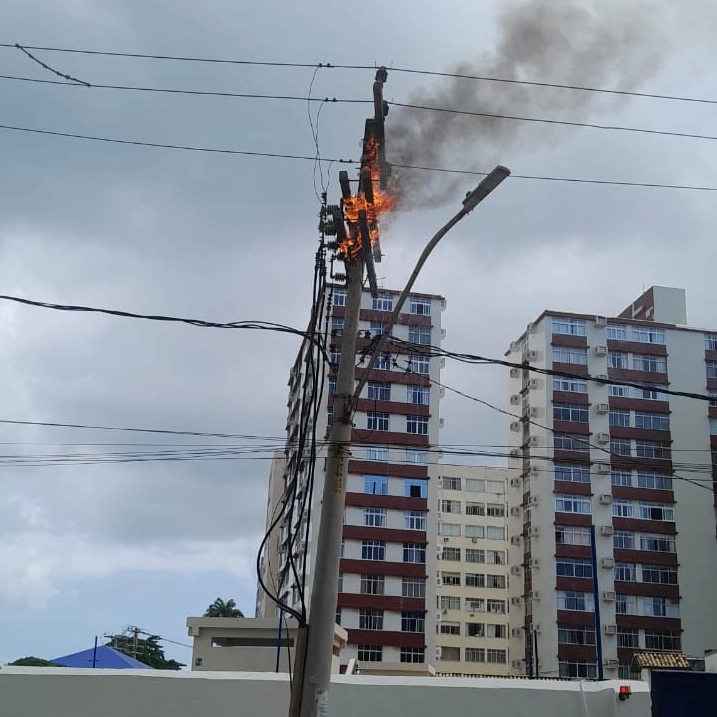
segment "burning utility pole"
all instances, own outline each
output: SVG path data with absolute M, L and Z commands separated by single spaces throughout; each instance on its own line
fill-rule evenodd
M 385 158 L 385 141 L 384 122 L 388 107 L 383 98 L 383 86 L 387 79 L 386 67 L 377 70 L 373 87 L 374 116 L 366 121 L 357 193 L 352 193 L 348 172 L 340 172 L 339 179 L 342 195 L 341 206 L 328 206 L 322 218 L 325 233 L 336 237 L 334 246 L 338 257 L 344 262 L 347 290 L 342 346 L 333 405 L 333 418 L 328 441 L 329 449 L 326 466 L 308 623 L 304 640 L 297 646 L 294 683 L 289 717 L 322 717 L 328 714 L 328 695 L 332 664 L 343 517 L 354 408 L 355 359 L 363 281 L 365 269 L 372 295 L 377 296 L 378 289 L 374 263 L 381 260 L 378 227 L 379 215 L 395 207 L 395 200 L 385 191 L 390 170 Z

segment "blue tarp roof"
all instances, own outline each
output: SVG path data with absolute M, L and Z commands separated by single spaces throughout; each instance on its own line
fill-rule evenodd
M 147 665 L 108 646 L 103 645 L 99 645 L 96 650 L 95 668 L 118 669 L 152 669 Z M 93 668 L 93 661 L 94 647 L 90 649 L 57 658 L 51 660 L 54 664 L 67 667 L 80 668 Z

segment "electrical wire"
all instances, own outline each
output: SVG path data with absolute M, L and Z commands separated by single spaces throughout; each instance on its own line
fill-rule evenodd
M 51 136 L 131 146 L 157 148 L 193 152 L 256 157 L 316 162 L 316 155 L 306 155 L 206 147 L 122 139 L 57 131 L 3 124 L 0 129 Z M 634 187 L 709 192 L 717 192 L 717 186 L 677 184 L 673 183 L 645 182 L 581 178 L 541 175 L 512 174 L 510 178 L 514 179 L 609 186 Z M 487 172 L 469 170 L 394 163 L 392 167 L 420 171 L 456 174 L 467 176 L 487 176 Z M 358 165 L 353 159 L 324 157 L 323 161 L 333 163 Z

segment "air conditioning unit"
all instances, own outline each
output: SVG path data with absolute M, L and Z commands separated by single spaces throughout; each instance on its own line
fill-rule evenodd
M 536 632 L 539 633 L 541 632 L 541 627 L 540 623 L 533 623 L 532 629 Z
M 536 447 L 540 445 L 540 440 L 538 436 L 531 436 L 529 441 L 529 445 L 533 447 Z
M 511 516 L 516 517 L 520 517 L 521 513 L 521 508 L 517 506 L 515 507 L 511 507 L 510 512 Z
M 532 334 L 538 333 L 537 332 L 538 328 L 538 324 L 536 323 L 529 323 L 526 328 L 527 333 Z
M 536 590 L 535 590 L 528 592 L 528 599 L 537 601 L 540 600 L 540 591 Z
M 511 394 L 509 401 L 510 405 L 514 405 L 515 406 L 520 405 L 522 400 L 520 395 L 516 394 L 512 395 Z
M 521 544 L 521 540 L 520 536 L 514 535 L 516 536 L 511 536 L 511 537 L 510 541 L 512 545 L 518 546 Z
M 619 660 L 612 658 L 613 659 L 608 659 L 604 661 L 604 666 L 609 669 L 618 669 L 619 665 Z
M 536 418 L 540 416 L 540 409 L 537 407 L 531 407 L 528 412 L 530 417 L 532 418 Z
M 539 497 L 536 495 L 531 495 L 528 500 L 528 505 L 533 506 L 537 506 L 539 503 Z
M 511 575 L 513 575 L 517 576 L 521 575 L 521 566 L 519 565 L 512 565 L 510 571 Z
M 606 602 L 614 602 L 616 599 L 616 593 L 613 591 L 602 591 L 602 600 Z
M 443 537 L 443 542 L 449 542 L 449 537 L 447 536 L 445 537 Z
M 524 668 L 524 661 L 522 660 L 512 660 L 511 664 L 513 669 L 520 670 Z
M 603 536 L 611 536 L 614 534 L 614 530 L 612 525 L 604 525 L 600 527 L 600 534 Z
M 449 613 L 448 609 L 443 609 L 442 613 L 445 615 Z
M 436 652 L 435 652 L 437 661 L 438 660 L 440 660 L 442 655 L 441 647 L 436 647 Z
M 521 599 L 522 598 L 515 596 L 511 598 L 511 605 L 516 606 L 520 606 L 521 604 Z
M 606 506 L 612 504 L 613 500 L 612 495 L 610 494 L 601 494 L 599 497 L 599 503 Z
M 524 630 L 520 628 L 513 628 L 511 631 L 511 636 L 515 638 L 522 638 L 524 633 Z
M 519 421 L 514 421 L 512 422 L 511 422 L 509 427 L 511 431 L 516 432 L 520 432 L 522 429 L 522 423 Z
M 538 390 L 542 388 L 542 379 L 533 378 L 528 381 L 528 388 L 532 390 Z
M 437 584 L 438 586 L 442 585 L 442 581 L 440 577 L 437 577 L 436 580 L 437 580 Z
M 595 346 L 595 355 L 599 357 L 603 357 L 607 355 L 608 350 L 606 345 L 599 345 Z
M 439 428 L 444 428 L 445 424 L 445 419 L 443 418 L 439 418 L 438 424 L 439 422 Z
M 540 567 L 540 559 L 538 558 L 532 558 L 530 564 L 532 569 L 536 569 Z
M 521 347 L 520 342 L 516 341 L 512 341 L 510 345 L 510 351 L 512 352 L 516 352 L 520 351 Z
M 594 320 L 595 326 L 598 327 L 605 327 L 607 324 L 607 318 L 605 317 L 600 316 L 596 316 Z
M 516 379 L 520 378 L 521 374 L 521 370 L 517 368 L 511 368 L 509 374 L 511 379 Z
M 597 413 L 600 414 L 608 414 L 609 412 L 609 405 L 605 403 L 598 403 L 596 407 Z
M 597 473 L 602 474 L 609 474 L 610 472 L 610 465 L 607 463 L 598 463 L 597 465 L 596 463 Z
M 541 471 L 541 469 L 536 465 L 531 465 L 528 470 L 527 473 L 532 476 L 538 476 Z
M 599 374 L 595 376 L 595 378 L 602 382 L 605 381 L 605 383 L 608 379 L 608 376 L 605 374 Z
M 437 518 L 440 519 L 443 517 L 443 513 L 440 511 L 438 511 L 437 514 Z
M 436 619 L 437 621 L 441 621 L 442 619 L 442 612 L 440 611 L 439 610 L 436 614 Z
M 539 361 L 541 357 L 539 351 L 535 350 L 531 350 L 526 352 L 526 359 L 529 361 Z
M 446 394 L 446 390 L 445 387 L 441 386 L 439 388 L 439 397 L 444 398 Z
M 540 530 L 538 526 L 532 526 L 529 531 L 529 535 L 532 537 L 538 537 L 540 534 Z
M 521 483 L 520 478 L 515 477 L 510 479 L 510 487 L 515 488 L 519 488 L 521 487 Z
M 609 635 L 616 635 L 617 633 L 617 625 L 611 624 L 605 624 L 604 627 L 604 634 Z
M 600 563 L 601 567 L 606 569 L 610 569 L 614 568 L 614 560 L 613 558 L 603 557 L 605 558 L 601 558 Z
M 599 433 L 598 432 L 597 437 L 598 442 L 604 444 L 609 443 L 610 439 L 610 437 L 609 433 Z
M 471 541 L 472 543 L 476 543 L 478 542 L 478 538 L 473 537 L 472 539 L 471 537 Z

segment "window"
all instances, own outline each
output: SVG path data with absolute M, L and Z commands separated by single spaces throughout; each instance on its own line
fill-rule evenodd
M 490 549 L 486 551 L 486 558 L 485 562 L 488 564 L 506 564 L 505 551 L 499 550 L 490 550 Z
M 336 366 L 339 364 L 340 360 L 341 353 L 339 347 L 332 346 L 330 350 L 330 361 L 332 365 Z
M 400 662 L 405 663 L 424 663 L 425 659 L 425 648 L 419 647 L 404 647 L 406 646 L 400 648 Z
M 376 370 L 391 370 L 394 366 L 394 361 L 391 356 L 390 352 L 382 352 L 377 358 L 375 365 Z
M 590 498 L 580 496 L 558 495 L 555 498 L 555 511 L 559 512 L 569 513 L 590 514 Z
M 644 458 L 664 459 L 669 460 L 671 452 L 670 444 L 666 442 L 635 440 L 635 446 L 636 456 Z
M 428 435 L 428 417 L 410 415 L 406 417 L 406 429 L 407 433 L 411 434 Z
M 637 476 L 637 483 L 638 487 L 643 488 L 662 490 L 672 490 L 672 480 L 671 476 L 658 473 L 638 471 Z
M 464 658 L 465 662 L 480 663 L 485 662 L 485 650 L 482 648 L 464 648 Z
M 429 405 L 429 388 L 426 387 L 407 385 L 407 402 L 412 404 L 425 405 Z
M 441 558 L 443 561 L 460 562 L 461 558 L 461 549 L 457 548 L 444 546 L 442 549 Z
M 480 612 L 485 612 L 485 599 L 481 598 L 466 598 L 464 605 L 464 610 L 471 613 Z
M 675 553 L 675 541 L 673 536 L 670 536 L 658 534 L 656 535 L 646 534 L 640 536 L 639 541 L 640 550 L 656 552 Z
M 404 497 L 410 497 L 427 498 L 427 481 L 423 479 L 416 479 L 410 478 L 404 480 Z
M 628 387 L 621 385 L 608 385 L 608 395 L 614 397 L 622 397 L 627 398 L 629 395 Z
M 503 575 L 497 575 L 487 574 L 486 577 L 486 587 L 490 589 L 506 589 L 506 577 Z
M 507 636 L 507 626 L 503 624 L 490 624 L 490 623 L 486 625 L 486 636 L 489 638 L 500 638 L 505 639 Z
M 386 382 L 368 381 L 368 399 L 372 400 L 391 401 L 391 384 Z
M 465 537 L 470 538 L 485 538 L 485 530 L 484 526 L 480 525 L 465 525 Z
M 456 662 L 460 661 L 460 647 L 452 647 L 442 646 L 439 660 L 449 662 Z
M 614 517 L 630 518 L 634 517 L 634 506 L 631 501 L 623 500 L 615 500 L 612 505 L 612 513 Z
M 357 656 L 359 662 L 378 662 L 382 661 L 382 646 L 364 645 L 358 645 Z
M 424 578 L 410 577 L 402 577 L 402 597 L 413 598 L 425 598 L 425 590 L 426 582 Z
M 631 582 L 636 582 L 636 570 L 634 564 L 624 563 L 616 563 L 614 567 L 614 581 Z
M 431 341 L 431 328 L 422 326 L 410 326 L 409 324 L 408 341 L 411 343 L 423 345 L 430 345 Z
M 334 306 L 346 306 L 346 289 L 333 289 L 333 302 Z
M 615 486 L 632 486 L 632 472 L 627 470 L 611 469 L 611 484 Z
M 443 489 L 448 490 L 454 490 L 461 491 L 461 480 L 459 477 L 455 477 L 444 476 L 442 479 L 442 485 Z
M 680 631 L 674 630 L 645 630 L 645 648 L 654 650 L 677 651 L 681 651 L 681 638 Z
M 556 464 L 555 467 L 555 480 L 560 481 L 582 483 L 590 483 L 590 470 L 588 466 L 580 465 Z
M 431 314 L 431 304 L 430 299 L 425 298 L 409 297 L 409 313 L 416 315 L 425 315 L 427 316 Z
M 470 622 L 466 622 L 466 637 L 485 637 L 485 625 L 482 623 Z
M 557 604 L 558 610 L 575 611 L 580 611 L 593 612 L 594 608 L 594 602 L 592 593 L 571 591 L 558 591 L 557 596 Z
M 388 478 L 385 476 L 365 475 L 364 478 L 364 493 L 375 495 L 386 495 L 388 491 Z
M 585 365 L 587 364 L 587 349 L 583 348 L 553 347 L 553 362 L 561 363 Z
M 449 635 L 461 635 L 460 626 L 461 626 L 460 622 L 454 622 L 442 621 L 438 623 L 438 634 Z
M 467 548 L 465 554 L 465 559 L 466 563 L 482 564 L 486 563 L 486 555 L 484 550 L 479 549 L 475 549 Z
M 630 456 L 631 450 L 631 443 L 630 439 L 618 438 L 611 438 L 610 443 L 610 451 L 613 455 Z
M 406 463 L 414 465 L 427 465 L 427 451 L 420 449 L 407 448 L 405 453 L 405 457 Z
M 461 513 L 461 502 L 454 500 L 441 500 L 439 510 L 443 512 L 452 513 Z
M 635 544 L 634 533 L 630 531 L 616 530 L 613 535 L 613 547 L 620 549 L 634 549 Z
M 488 504 L 486 508 L 486 512 L 487 516 L 492 517 L 505 517 L 505 506 L 502 504 Z
M 500 614 L 506 614 L 506 601 L 493 599 L 487 599 L 486 604 L 487 612 L 491 613 Z
M 639 506 L 639 515 L 641 519 L 660 521 L 666 521 L 670 522 L 674 521 L 674 508 L 670 505 L 659 503 L 641 503 Z
M 633 615 L 637 615 L 637 597 L 630 595 L 623 595 L 617 594 L 616 597 L 615 610 L 616 614 Z
M 717 378 L 717 362 L 708 361 L 710 362 L 706 362 L 706 372 L 707 378 L 713 379 Z
M 638 399 L 647 400 L 653 400 L 662 401 L 666 400 L 666 395 L 654 387 L 650 386 L 643 386 L 641 387 L 633 387 L 633 397 Z
M 617 648 L 639 648 L 639 630 L 635 629 L 619 628 L 617 632 Z
M 485 504 L 481 503 L 474 503 L 466 502 L 466 515 L 476 515 L 485 516 Z
M 359 609 L 359 629 L 368 630 L 383 630 L 384 620 L 384 614 L 383 610 L 377 609 Z
M 460 537 L 461 533 L 461 525 L 459 524 L 443 522 L 439 524 L 439 529 L 438 534 L 443 536 L 454 537 Z
M 642 355 L 636 355 L 633 356 L 633 370 L 656 373 L 667 373 L 667 360 L 664 356 Z
M 663 414 L 645 413 L 635 412 L 635 427 L 639 428 L 668 431 L 670 427 L 669 420 L 669 415 Z
M 344 319 L 339 317 L 333 317 L 331 327 L 331 334 L 338 337 L 342 336 L 344 325 Z
M 641 569 L 642 577 L 642 582 L 652 584 L 673 585 L 677 585 L 677 568 L 672 566 L 643 565 Z
M 668 599 L 661 597 L 641 597 L 642 616 L 656 617 L 679 618 L 679 600 Z
M 361 548 L 361 558 L 364 560 L 371 560 L 380 561 L 385 560 L 386 545 L 384 541 L 367 540 L 363 540 Z
M 705 335 L 705 350 L 712 351 L 717 351 L 717 335 Z
M 461 577 L 460 573 L 454 572 L 449 572 L 441 571 L 441 582 L 443 585 L 456 586 L 460 586 L 461 582 Z
M 440 596 L 440 609 L 445 610 L 460 610 L 460 597 L 452 596 Z
M 332 398 L 335 394 L 336 386 L 336 378 L 334 377 L 329 377 L 328 380 L 328 396 Z
M 552 318 L 552 334 L 563 334 L 581 336 L 586 336 L 586 324 L 585 320 L 574 318 Z
M 560 557 L 556 559 L 556 573 L 558 577 L 581 578 L 592 578 L 593 574 L 591 560 L 564 558 Z
M 389 413 L 381 412 L 367 412 L 367 430 L 388 431 L 389 429 Z
M 567 526 L 555 525 L 555 532 L 556 544 L 571 545 L 581 545 L 590 546 L 590 529 L 586 527 L 576 526 Z
M 485 480 L 481 479 L 475 479 L 467 478 L 465 481 L 465 490 L 469 492 L 484 493 L 485 491 Z
M 372 337 L 377 337 L 385 333 L 386 328 L 386 324 L 384 322 L 372 321 L 370 323 L 370 333 Z
M 665 344 L 665 330 L 651 327 L 641 326 L 632 326 L 632 340 L 636 342 L 659 344 Z
M 609 324 L 606 329 L 606 338 L 612 340 L 626 340 L 627 335 L 626 326 L 623 325 Z
M 588 410 L 587 406 L 570 404 L 555 404 L 553 408 L 553 417 L 555 421 L 579 422 L 584 423 L 588 423 Z
M 382 508 L 364 508 L 364 525 L 371 527 L 386 527 L 386 509 Z
M 384 577 L 380 575 L 365 575 L 361 575 L 360 584 L 360 594 L 377 595 L 384 595 Z
M 402 611 L 401 616 L 401 631 L 419 633 L 425 631 L 425 612 L 421 611 Z
M 501 526 L 486 526 L 486 539 L 491 540 L 505 540 L 505 528 Z
M 487 662 L 493 664 L 506 664 L 506 657 L 507 653 L 506 650 L 496 649 L 491 649 L 486 650 Z
M 556 391 L 582 393 L 587 393 L 587 381 L 582 380 L 563 378 L 553 378 L 553 390 Z
M 366 460 L 371 461 L 377 461 L 384 462 L 388 461 L 388 447 L 380 446 L 367 446 L 365 450 L 365 454 Z
M 424 356 L 413 356 L 409 358 L 408 369 L 414 373 L 418 374 L 429 375 L 429 358 Z
M 574 435 L 562 434 L 554 434 L 554 449 L 558 450 L 580 452 L 589 452 L 589 443 L 587 437 Z
M 467 573 L 465 575 L 465 585 L 468 587 L 485 588 L 485 574 Z
M 626 410 L 610 410 L 609 415 L 609 425 L 619 427 L 630 427 L 630 412 Z
M 629 357 L 627 353 L 623 352 L 616 352 L 612 351 L 608 353 L 607 362 L 608 368 L 623 369 L 629 369 Z
M 558 644 L 595 645 L 595 631 L 593 627 L 585 625 L 572 625 L 558 624 Z
M 404 528 L 407 530 L 413 530 L 426 531 L 426 516 L 425 512 L 408 510 L 404 512 Z
M 412 563 L 425 564 L 425 544 L 415 543 L 403 543 L 403 563 Z
M 376 311 L 382 311 L 389 312 L 393 310 L 393 296 L 389 294 L 380 294 L 376 297 L 372 299 L 372 309 Z

